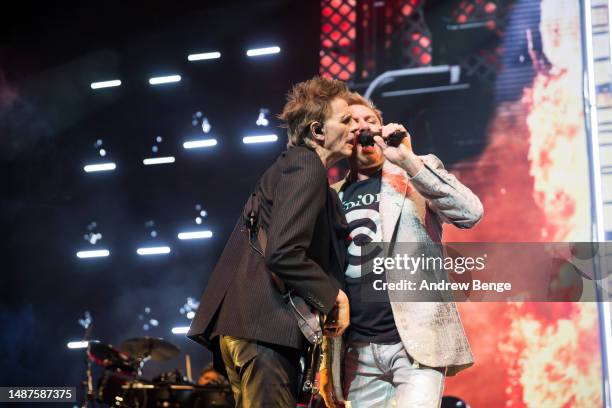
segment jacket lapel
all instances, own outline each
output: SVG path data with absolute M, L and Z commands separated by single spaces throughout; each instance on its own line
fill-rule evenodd
M 391 242 L 393 238 L 393 234 L 401 212 L 404 201 L 408 183 L 408 179 L 405 171 L 389 162 L 385 161 L 382 171 L 380 207 L 382 235 L 384 242 Z

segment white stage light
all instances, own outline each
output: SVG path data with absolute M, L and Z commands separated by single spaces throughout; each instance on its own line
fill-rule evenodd
M 263 143 L 272 142 L 276 142 L 278 139 L 277 135 L 273 134 L 268 134 L 270 135 L 265 135 L 247 136 L 243 137 L 243 143 L 246 144 Z
M 175 157 L 171 156 L 167 156 L 169 157 L 148 158 L 144 159 L 143 162 L 144 165 L 152 165 L 161 164 L 174 163 L 175 161 Z
M 211 139 L 204 139 L 188 141 L 183 143 L 183 147 L 186 149 L 202 148 L 207 147 L 211 147 L 217 145 L 217 140 L 213 138 Z
M 265 55 L 275 54 L 280 53 L 281 48 L 277 46 L 274 46 L 270 47 L 260 48 L 254 49 L 250 49 L 246 51 L 247 56 L 251 57 Z
M 212 59 L 217 59 L 221 57 L 221 53 L 219 52 L 206 52 L 208 53 L 204 53 L 192 54 L 188 55 L 188 60 L 191 61 L 207 60 Z
M 98 89 L 112 87 L 116 87 L 121 85 L 121 81 L 119 80 L 110 80 L 108 81 L 94 82 L 90 84 L 91 89 Z
M 150 78 L 148 82 L 152 85 L 154 85 L 172 83 L 181 81 L 181 76 L 179 75 L 169 75 L 171 76 L 156 77 Z
M 171 251 L 170 247 L 164 246 L 160 246 L 162 247 L 146 247 L 138 248 L 137 251 L 138 255 L 144 256 L 146 255 L 167 254 L 171 252 Z
M 108 257 L 110 254 L 109 250 L 103 249 L 99 250 L 93 250 L 81 251 L 77 252 L 76 256 L 79 258 L 89 258 L 104 257 Z
M 261 126 L 265 127 L 269 125 L 269 121 L 266 117 L 267 114 L 269 114 L 269 109 L 263 108 L 261 108 L 259 112 L 258 119 L 257 117 L 256 124 L 257 126 Z
M 89 172 L 110 171 L 115 170 L 117 165 L 113 162 L 109 162 L 107 163 L 102 163 L 98 164 L 86 165 L 84 167 L 84 171 L 89 173 Z
M 172 328 L 172 333 L 175 334 L 184 334 L 188 333 L 190 327 L 189 326 L 185 326 L 183 327 L 176 327 Z
M 70 349 L 80 349 L 87 348 L 88 346 L 88 341 L 73 341 L 67 343 L 67 347 Z
M 202 239 L 206 238 L 210 238 L 213 236 L 212 231 L 207 230 L 203 230 L 201 231 L 182 232 L 178 234 L 178 238 L 181 240 Z

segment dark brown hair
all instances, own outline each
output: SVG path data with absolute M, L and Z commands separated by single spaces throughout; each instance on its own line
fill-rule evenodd
M 283 122 L 283 127 L 287 128 L 288 141 L 287 146 L 290 147 L 300 144 L 304 139 L 309 137 L 309 126 L 314 122 L 324 123 L 326 117 L 330 114 L 332 101 L 337 98 L 348 98 L 349 91 L 345 83 L 341 81 L 317 76 L 309 80 L 296 84 L 287 95 L 287 102 L 282 113 L 278 116 Z

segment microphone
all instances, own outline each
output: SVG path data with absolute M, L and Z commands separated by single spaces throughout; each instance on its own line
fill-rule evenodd
M 375 142 L 374 141 L 374 133 L 369 131 L 370 130 L 365 130 L 361 132 L 360 132 L 358 136 L 358 143 L 362 146 L 364 147 L 369 146 L 374 146 Z
M 359 133 L 358 139 L 358 143 L 364 147 L 369 146 L 374 146 L 374 136 L 382 136 L 382 131 L 378 132 L 373 132 L 367 129 Z M 407 133 L 403 131 L 397 130 L 390 135 L 385 141 L 387 145 L 393 147 L 397 147 L 407 135 Z

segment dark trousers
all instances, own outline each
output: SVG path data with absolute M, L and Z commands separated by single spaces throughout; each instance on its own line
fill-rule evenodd
M 228 336 L 221 335 L 220 340 L 220 350 L 237 408 L 265 408 L 269 407 L 290 408 L 295 407 L 298 389 L 299 364 L 301 352 L 297 349 Z

